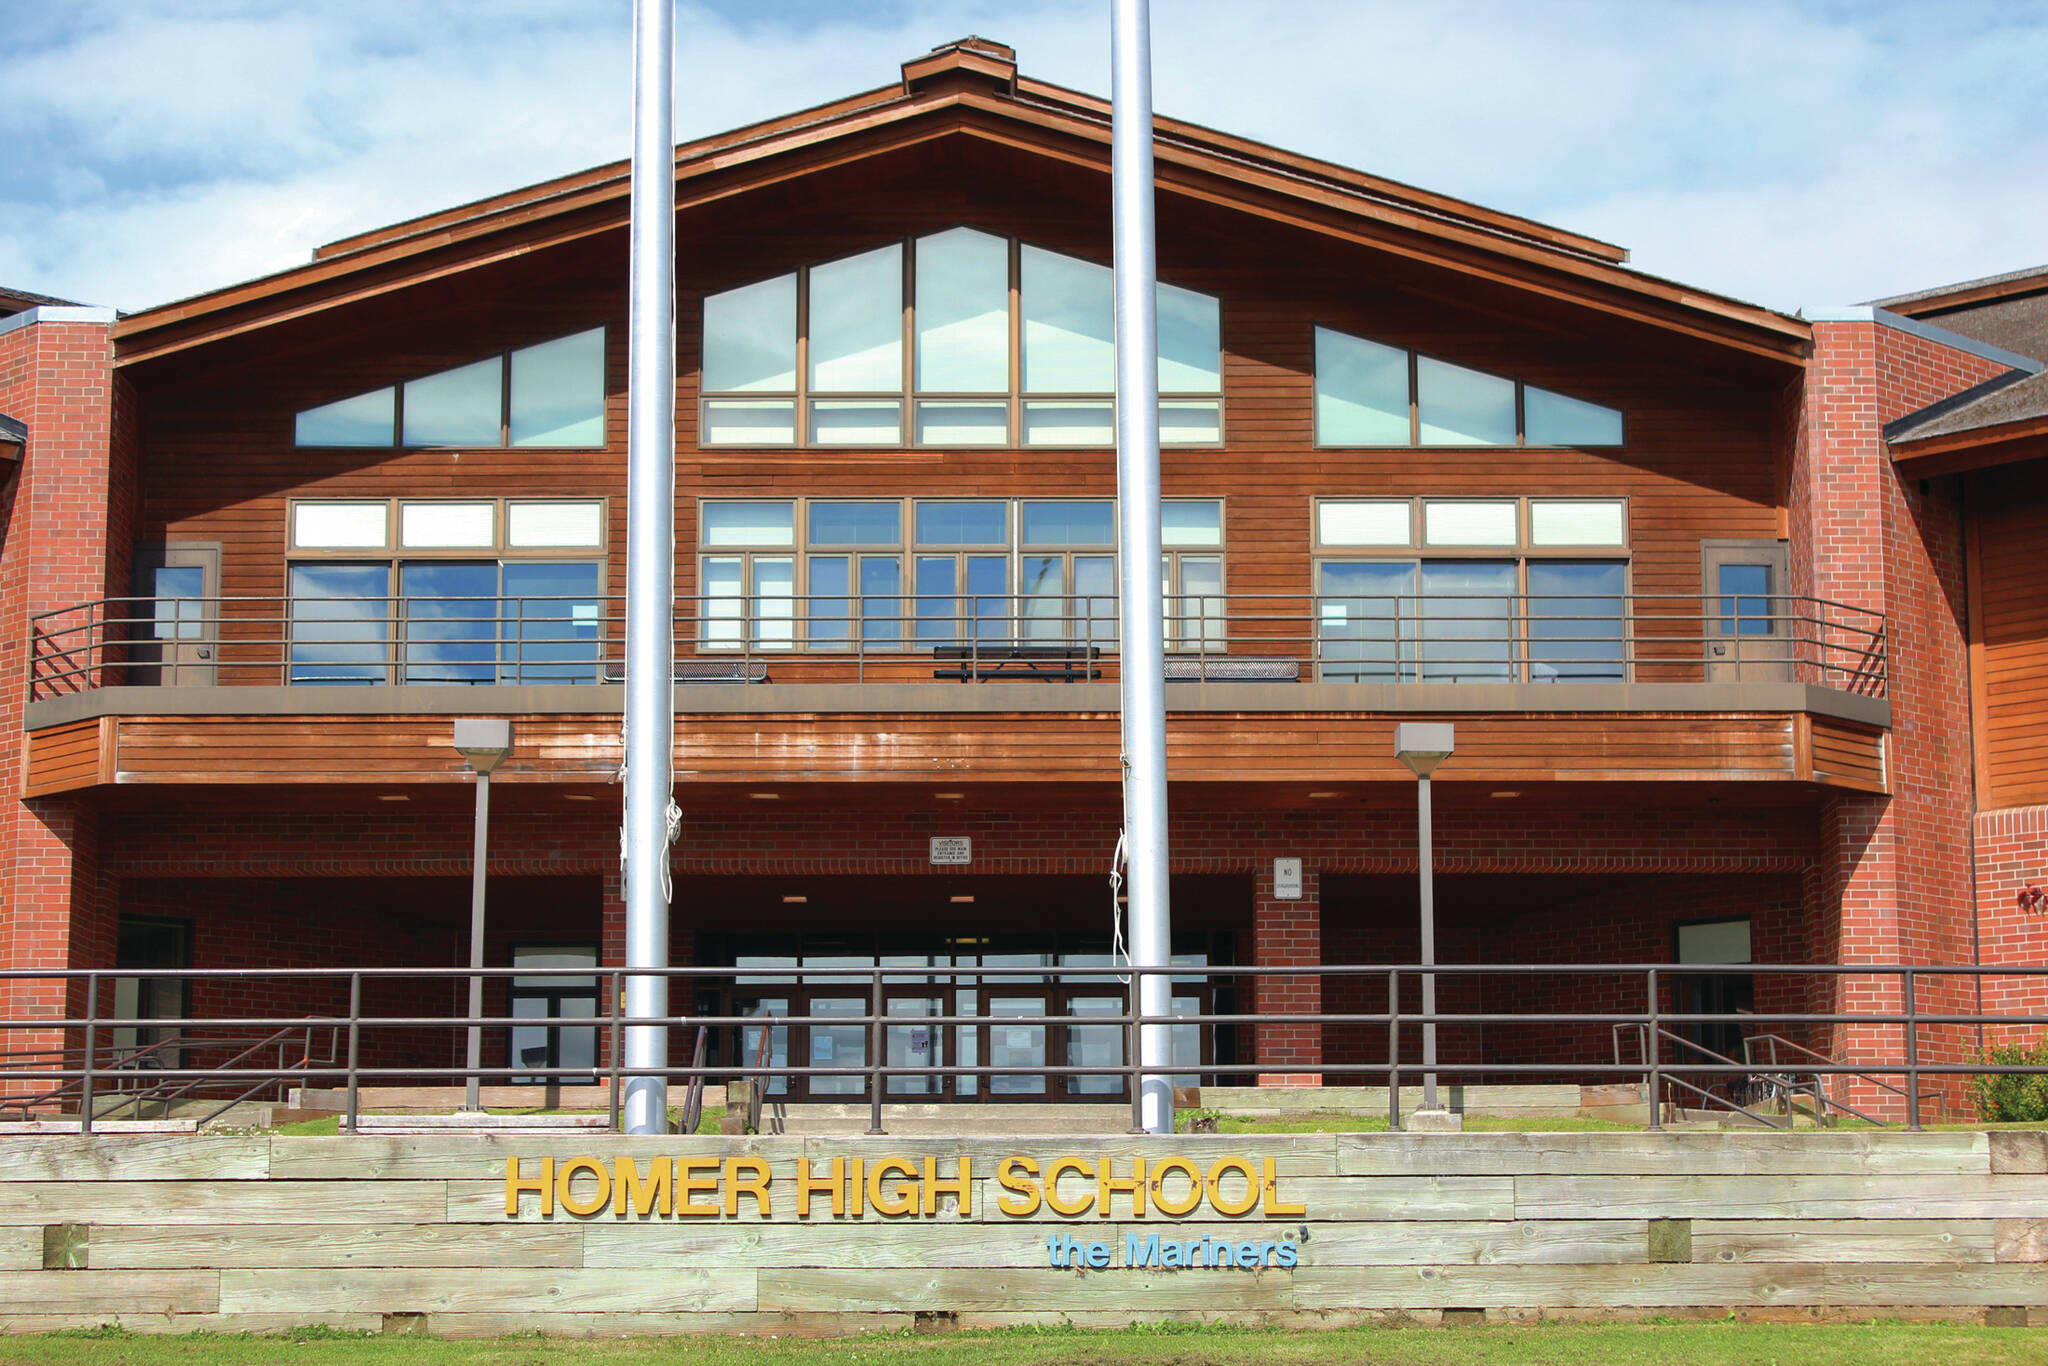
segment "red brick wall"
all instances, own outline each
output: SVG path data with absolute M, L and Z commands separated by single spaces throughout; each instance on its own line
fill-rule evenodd
M 1839 957 L 1850 962 L 1970 961 L 1974 902 L 1970 871 L 1972 790 L 1962 529 L 1954 482 L 1899 479 L 1882 438 L 1882 424 L 2006 371 L 2002 364 L 1878 323 L 1824 322 L 1815 325 L 1816 346 L 1794 443 L 1788 513 L 1795 590 L 1885 612 L 1893 729 L 1888 752 L 1891 798 L 1838 796 L 1824 820 L 1821 870 L 1809 883 L 1809 937 L 1839 933 Z M 1901 1004 L 1895 980 L 1875 979 L 1846 985 L 1833 995 L 1817 985 L 1816 1009 L 1890 1010 Z M 1848 1058 L 1896 1050 L 1896 1030 L 1847 1028 L 1835 1040 Z M 1925 985 L 1920 1003 L 1931 1008 L 1965 1009 L 1975 996 L 1958 978 Z M 1930 1032 L 1922 1042 L 1935 1056 L 1957 1055 L 1965 1045 L 1958 1035 Z
M 112 377 L 108 327 L 97 323 L 41 322 L 0 334 L 0 411 L 25 421 L 30 433 L 22 465 L 1 471 L 0 512 L 0 926 L 0 965 L 85 965 L 112 961 L 113 923 L 110 889 L 101 885 L 95 861 L 99 816 L 79 799 L 20 801 L 28 621 L 35 612 L 124 592 L 135 488 L 136 416 L 132 401 Z M 65 1005 L 64 993 L 24 985 L 0 991 L 0 1004 L 12 1012 L 58 1014 Z

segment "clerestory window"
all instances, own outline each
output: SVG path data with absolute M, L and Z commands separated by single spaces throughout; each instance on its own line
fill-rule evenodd
M 1317 445 L 1337 447 L 1529 445 L 1534 446 L 1605 447 L 1624 444 L 1623 412 L 1534 386 L 1319 326 L 1314 331 L 1316 367 L 1315 397 Z
M 1113 444 L 1114 346 L 1111 271 L 1104 265 L 961 226 L 706 296 L 699 437 L 703 445 L 839 447 L 1099 447 Z M 1165 445 L 1217 444 L 1222 440 L 1220 305 L 1217 298 L 1161 282 L 1157 289 L 1161 439 Z
M 605 330 L 601 327 L 503 353 L 298 412 L 295 418 L 295 445 L 302 447 L 586 448 L 605 445 Z

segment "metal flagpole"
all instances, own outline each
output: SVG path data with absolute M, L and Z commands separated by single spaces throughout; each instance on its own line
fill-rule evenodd
M 1125 828 L 1128 842 L 1131 963 L 1138 968 L 1170 965 L 1171 924 L 1168 867 L 1158 414 L 1154 170 L 1148 0 L 1114 0 L 1112 47 L 1112 144 L 1121 650 Z M 1161 1020 L 1139 1030 L 1139 1062 L 1148 1070 L 1141 1082 L 1141 1123 L 1147 1133 L 1170 1133 L 1173 1128 L 1171 1065 L 1171 977 L 1158 974 L 1135 977 L 1142 1014 Z
M 672 790 L 674 547 L 674 249 L 673 0 L 634 0 L 634 108 L 630 214 L 629 523 L 626 653 L 626 774 L 623 855 L 626 902 L 626 967 L 665 970 L 669 961 L 668 813 Z M 625 1081 L 623 1127 L 628 1134 L 664 1133 L 667 1129 L 667 1078 L 641 1075 Z M 667 1066 L 667 1026 L 639 1024 L 625 1028 L 624 1063 L 629 1070 Z M 625 978 L 625 1014 L 633 1019 L 668 1015 L 668 983 L 664 975 Z

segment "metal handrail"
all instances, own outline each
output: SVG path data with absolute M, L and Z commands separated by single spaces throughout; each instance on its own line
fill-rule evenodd
M 1135 986 L 1125 990 L 1125 1011 L 1092 1015 L 885 1014 L 886 989 L 929 990 L 1068 981 L 1099 995 L 1118 989 L 1099 963 L 1083 966 L 801 966 L 788 971 L 792 981 L 868 988 L 866 1013 L 641 1017 L 624 1015 L 618 988 L 629 975 L 730 982 L 753 974 L 727 966 L 601 971 L 613 992 L 613 1011 L 580 1027 L 609 1027 L 614 1051 L 606 1071 L 615 1126 L 624 1079 L 651 1076 L 699 1080 L 736 1071 L 694 1056 L 688 1066 L 624 1067 L 616 1046 L 623 1027 L 761 1027 L 761 1057 L 736 1069 L 763 1082 L 776 1078 L 849 1078 L 863 1082 L 874 1131 L 881 1131 L 889 1079 L 900 1077 L 1033 1077 L 1048 1095 L 1055 1077 L 1119 1077 L 1136 1113 L 1143 1077 L 1189 1073 L 1231 1078 L 1286 1069 L 1340 1077 L 1382 1077 L 1389 1088 L 1389 1123 L 1400 1127 L 1400 1078 L 1418 1065 L 1402 1061 L 1399 1046 L 1404 1024 L 1625 1026 L 1655 1037 L 1685 1024 L 1901 1025 L 1905 1057 L 1809 1063 L 1798 1070 L 1817 1076 L 1903 1076 L 1907 1126 L 1919 1128 L 1923 1077 L 2048 1074 L 2043 1067 L 1921 1060 L 1918 1042 L 1925 1028 L 1978 1026 L 2041 1029 L 2048 1014 L 1925 1012 L 1912 986 L 1925 978 L 2048 977 L 2048 965 L 1489 964 L 1113 967 L 1133 985 L 1151 974 L 1180 979 L 1385 978 L 1390 994 L 1384 1011 L 1196 1012 L 1162 1016 L 1140 1014 Z M 346 1064 L 312 1062 L 291 1071 L 305 1080 L 336 1079 L 347 1089 L 347 1125 L 353 1131 L 364 1081 L 591 1076 L 590 1067 L 537 1067 L 510 1059 L 496 1067 L 365 1066 L 359 1046 L 366 1031 L 532 1027 L 530 1016 L 362 1015 L 362 983 L 400 979 L 433 981 L 478 975 L 470 968 L 122 969 L 121 977 L 295 981 L 348 985 L 347 1014 L 292 1018 L 204 1018 L 175 1021 L 180 1028 L 347 1029 Z M 1351 1063 L 1274 1059 L 1238 1062 L 1187 1060 L 1147 1067 L 1129 1043 L 1144 1028 L 1177 1025 L 1261 1026 L 1284 1023 L 1384 1025 L 1391 1045 L 1385 1062 Z M 1902 1009 L 1824 1012 L 1673 1013 L 1662 1010 L 1659 983 L 1676 974 L 1898 979 Z M 1398 995 L 1401 978 L 1427 974 L 1443 977 L 1640 977 L 1646 989 L 1642 1011 L 1403 1011 Z M 1041 1028 L 1044 1046 L 1063 1028 L 1119 1028 L 1127 1042 L 1122 1063 L 891 1064 L 882 1045 L 890 1028 L 994 1027 Z M 4 969 L 0 982 L 87 983 L 85 1014 L 0 1019 L 0 1036 L 83 1030 L 86 1048 L 14 1050 L 14 1058 L 57 1058 L 54 1065 L 0 1068 L 0 1088 L 8 1081 L 60 1080 L 59 1095 L 77 1095 L 81 1127 L 93 1124 L 93 1085 L 119 1073 L 98 1064 L 94 1038 L 103 1029 L 167 1027 L 164 1018 L 99 1015 L 97 982 L 109 969 Z M 1702 1095 L 1715 1078 L 1753 1076 L 1773 1070 L 1700 1048 L 1720 1061 L 1664 1062 L 1657 1048 L 1642 1062 L 1499 1063 L 1439 1060 L 1432 1069 L 1448 1077 L 1569 1075 L 1585 1078 L 1650 1077 L 1650 1129 L 1661 1127 L 1656 1100 L 1667 1083 Z M 868 1043 L 863 1060 L 843 1065 L 768 1063 L 773 1029 L 816 1026 L 859 1027 Z M 275 1069 L 180 1066 L 155 1073 L 161 1082 L 275 1080 Z M 482 969 L 488 978 L 551 976 L 591 979 L 589 967 Z
M 1373 596 L 1313 594 L 1169 594 L 1166 643 L 1176 678 L 1299 677 L 1338 683 L 1493 683 L 1802 681 L 1880 697 L 1887 689 L 1886 620 L 1881 612 L 1822 598 L 1773 594 L 1764 613 L 1729 614 L 1715 595 L 1409 594 Z M 107 598 L 33 615 L 27 657 L 32 699 L 119 685 L 475 686 L 614 683 L 623 676 L 622 599 L 611 594 L 379 600 L 337 608 L 337 600 L 276 597 Z M 797 594 L 683 598 L 676 615 L 678 681 L 761 681 L 771 667 L 779 677 L 900 681 L 929 676 L 933 650 L 963 651 L 972 677 L 988 676 L 1023 647 L 1092 649 L 1113 668 L 1118 658 L 1116 600 L 1092 594 L 923 595 L 899 592 L 864 596 Z

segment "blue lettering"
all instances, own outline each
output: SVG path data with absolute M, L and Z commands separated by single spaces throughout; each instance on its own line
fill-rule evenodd
M 1139 1234 L 1129 1233 L 1126 1238 L 1125 1262 L 1127 1266 L 1158 1265 L 1161 1260 L 1160 1237 L 1156 1234 L 1148 1235 L 1141 1245 Z M 1169 1257 L 1175 1246 L 1169 1241 L 1167 1248 Z
M 1291 1269 L 1297 1266 L 1298 1260 L 1298 1250 L 1295 1243 L 1284 1241 L 1277 1246 L 1276 1266 L 1285 1269 Z
M 1178 1240 L 1169 1240 L 1164 1243 L 1161 1264 L 1166 1267 L 1186 1269 L 1190 1264 L 1195 1244 L 1191 1241 L 1184 1243 Z
M 1252 1242 L 1245 1242 L 1237 1245 L 1236 1252 L 1236 1265 L 1240 1268 L 1256 1268 L 1259 1264 L 1259 1244 Z
M 1062 1268 L 1065 1264 L 1061 1254 L 1061 1233 L 1055 1232 L 1048 1237 L 1047 1247 L 1050 1267 L 1055 1268 Z
M 1096 1241 L 1088 1244 L 1086 1252 L 1086 1263 L 1088 1267 L 1095 1269 L 1107 1268 L 1110 1264 L 1110 1247 L 1106 1242 Z

